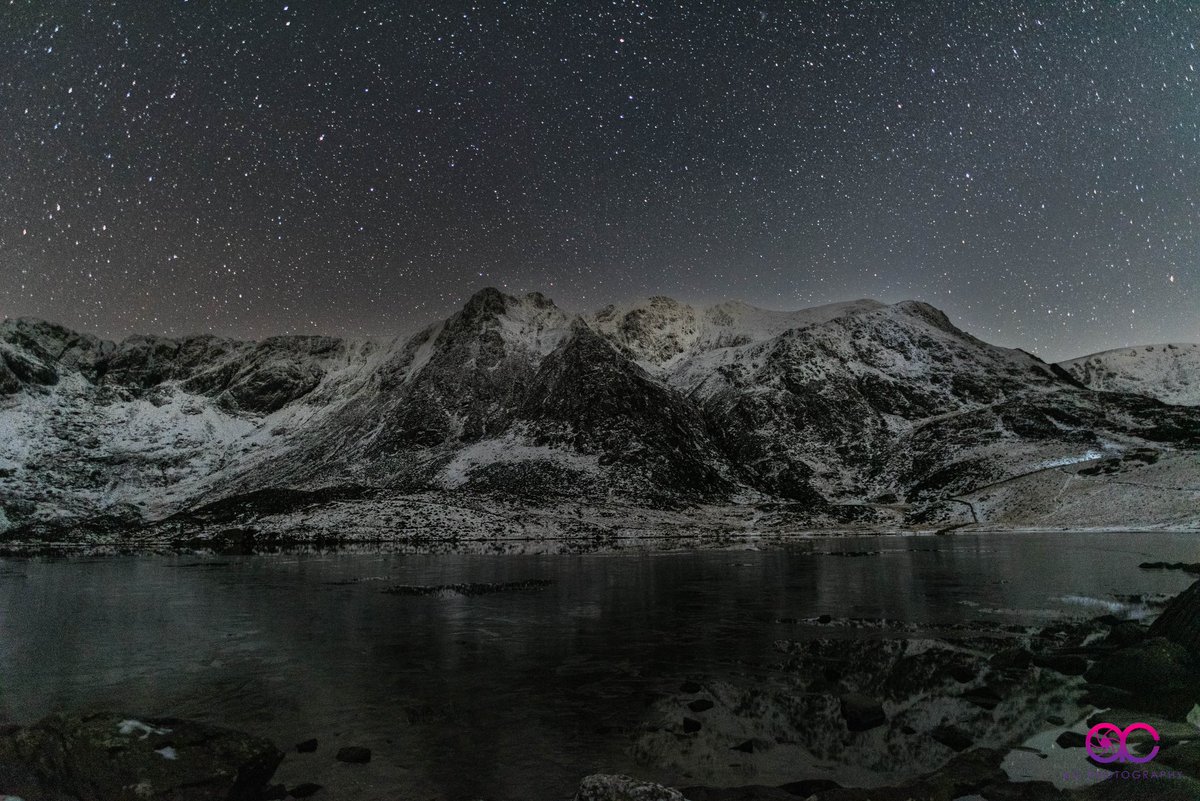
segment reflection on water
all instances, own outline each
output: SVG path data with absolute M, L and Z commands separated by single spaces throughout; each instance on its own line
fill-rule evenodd
M 1053 533 L 910 538 L 863 537 L 804 541 L 776 550 L 566 555 L 326 555 L 238 557 L 125 557 L 91 560 L 2 560 L 0 568 L 0 719 L 27 722 L 55 709 L 116 708 L 142 715 L 174 715 L 201 719 L 269 736 L 284 747 L 315 735 L 322 743 L 317 755 L 291 755 L 279 774 L 285 782 L 316 780 L 345 798 L 546 799 L 568 798 L 581 775 L 603 769 L 671 779 L 666 767 L 634 762 L 633 736 L 650 710 L 685 679 L 739 683 L 768 679 L 783 669 L 775 641 L 817 636 L 796 622 L 822 615 L 906 621 L 920 625 L 1042 623 L 1054 615 L 1093 616 L 1137 593 L 1176 593 L 1190 582 L 1185 574 L 1137 569 L 1139 561 L 1194 559 L 1194 536 Z M 475 595 L 396 596 L 381 592 L 389 585 L 519 582 L 528 579 L 552 579 L 548 588 Z M 348 744 L 369 746 L 376 756 L 366 767 L 336 764 L 332 752 Z

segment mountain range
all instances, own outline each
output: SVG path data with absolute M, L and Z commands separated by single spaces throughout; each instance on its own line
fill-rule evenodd
M 1027 352 L 993 346 L 959 329 L 939 310 L 925 303 L 860 300 L 789 312 L 766 311 L 736 301 L 701 308 L 659 296 L 582 315 L 567 313 L 539 292 L 518 297 L 487 288 L 474 295 L 459 312 L 406 338 L 383 342 L 286 335 L 253 342 L 210 336 L 135 336 L 115 343 L 35 319 L 5 319 L 0 330 L 0 539 L 12 542 L 82 542 L 112 546 L 265 547 L 276 543 L 505 541 L 567 537 L 611 538 L 699 533 L 723 536 L 818 529 L 945 530 L 968 526 L 987 528 L 1200 528 L 1200 345 L 1132 347 L 1052 365 Z

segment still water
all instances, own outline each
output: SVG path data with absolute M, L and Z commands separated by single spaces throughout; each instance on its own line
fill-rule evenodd
M 322 744 L 316 755 L 289 754 L 278 779 L 323 783 L 329 797 L 372 799 L 565 799 L 589 772 L 630 772 L 647 778 L 680 779 L 631 755 L 629 740 L 651 703 L 686 680 L 770 681 L 778 660 L 774 642 L 816 635 L 803 622 L 820 615 L 897 620 L 928 626 L 965 623 L 987 628 L 1118 611 L 1138 615 L 1130 594 L 1175 594 L 1191 582 L 1183 573 L 1140 570 L 1139 561 L 1197 559 L 1196 534 L 1028 534 L 808 539 L 769 549 L 552 555 L 408 554 L 320 554 L 237 557 L 162 556 L 0 560 L 0 721 L 29 722 L 55 710 L 118 709 L 134 715 L 194 717 L 270 737 L 283 748 L 313 736 Z M 545 589 L 466 596 L 452 593 L 417 596 L 385 594 L 385 586 L 521 581 L 551 580 Z M 375 752 L 370 765 L 341 765 L 331 755 L 343 745 L 365 745 Z

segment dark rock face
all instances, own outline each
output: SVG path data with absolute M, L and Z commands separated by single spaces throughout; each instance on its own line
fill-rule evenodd
M 1196 662 L 1196 652 L 1164 637 L 1154 636 L 1104 657 L 1091 667 L 1085 675 L 1089 682 L 1114 688 L 1129 694 L 1127 699 L 1141 708 L 1174 716 L 1186 715 L 1200 696 L 1200 670 Z
M 930 735 L 932 739 L 956 751 L 963 751 L 971 747 L 975 743 L 968 733 L 955 726 L 939 726 L 932 731 Z
M 540 444 L 565 445 L 582 452 L 599 454 L 602 462 L 644 474 L 656 485 L 676 486 L 680 491 L 717 498 L 732 487 L 716 467 L 723 460 L 709 443 L 703 419 L 694 406 L 654 380 L 591 329 L 578 323 L 566 343 L 543 360 L 518 417 L 532 427 L 534 441 Z
M 323 789 L 322 785 L 314 783 L 303 783 L 293 787 L 288 790 L 288 795 L 295 798 L 306 798 L 314 796 L 318 792 Z
M 371 762 L 372 753 L 370 749 L 359 746 L 350 746 L 339 749 L 336 755 L 336 759 L 341 762 L 352 764 L 365 764 Z
M 963 694 L 963 699 L 985 710 L 991 710 L 997 707 L 1003 699 L 1002 693 L 994 687 L 985 685 L 981 687 L 973 689 Z
M 852 693 L 844 695 L 840 698 L 841 713 L 850 731 L 855 732 L 865 731 L 887 723 L 887 718 L 882 706 L 876 699 L 860 694 Z
M 1181 646 L 1195 656 L 1200 654 L 1200 581 L 1197 581 L 1170 602 L 1150 628 L 1149 635 L 1155 637 L 1163 637 Z
M 9 366 L 6 359 L 0 357 L 0 395 L 10 395 L 19 392 L 23 389 L 24 384 L 21 380 L 12 370 Z
M 1078 732 L 1070 731 L 1064 731 L 1055 740 L 1056 745 L 1061 748 L 1083 748 L 1086 744 L 1086 736 Z
M 177 358 L 181 349 L 181 342 L 163 337 L 137 335 L 126 339 L 98 365 L 98 372 L 105 383 L 130 386 L 141 389 L 150 388 L 172 378 L 177 377 L 181 367 Z
M 1000 651 L 991 657 L 989 661 L 994 668 L 1001 669 L 1022 669 L 1028 667 L 1032 662 L 1033 655 L 1029 651 L 1022 648 L 1012 648 Z
M 77 370 L 90 379 L 95 379 L 95 363 L 114 347 L 112 343 L 103 342 L 92 336 L 75 332 L 53 323 L 25 318 L 3 320 L 0 324 L 0 341 L 9 345 L 9 349 L 21 354 L 26 358 L 42 364 L 47 368 L 53 365 L 65 370 Z
M 462 309 L 440 327 L 420 333 L 403 359 L 389 367 L 382 386 L 398 401 L 389 419 L 385 445 L 434 446 L 452 439 L 471 441 L 503 432 L 512 421 L 515 409 L 520 406 L 535 370 L 536 354 L 522 344 L 508 342 L 502 332 L 506 312 L 519 306 L 518 301 L 491 288 L 475 294 Z M 416 373 L 408 374 L 420 350 L 428 348 L 427 360 Z M 553 318 L 553 303 L 538 308 L 549 316 L 547 326 Z M 537 342 L 537 321 L 530 336 Z
M 1122 621 L 1113 625 L 1105 642 L 1116 647 L 1125 647 L 1142 641 L 1148 634 L 1147 628 L 1133 621 Z
M 50 365 L 34 357 L 9 348 L 2 348 L 0 352 L 0 389 L 5 389 L 5 395 L 18 391 L 24 383 L 45 386 L 57 383 L 59 377 L 57 371 Z
M 183 801 L 258 801 L 284 755 L 268 741 L 230 730 L 178 719 L 138 719 L 113 713 L 78 717 L 52 716 L 32 726 L 0 734 L 0 783 L 5 791 L 27 798 L 72 799 L 76 801 L 139 801 L 146 798 L 168 798 Z
M 1039 667 L 1057 672 L 1065 675 L 1074 676 L 1082 675 L 1087 671 L 1088 663 L 1084 657 L 1070 654 L 1040 654 L 1033 657 L 1033 664 Z
M 243 355 L 220 363 L 203 373 L 195 374 L 184 383 L 185 389 L 194 389 L 217 395 L 222 403 L 230 408 L 261 414 L 268 414 L 312 392 L 320 383 L 325 374 L 324 362 L 338 358 L 344 351 L 344 342 L 330 337 L 305 336 L 301 337 L 275 337 L 265 340 Z

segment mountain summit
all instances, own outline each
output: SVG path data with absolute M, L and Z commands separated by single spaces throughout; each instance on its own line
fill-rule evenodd
M 203 542 L 233 530 L 253 543 L 263 539 L 383 539 L 638 530 L 674 526 L 753 531 L 856 525 L 887 529 L 975 526 L 1151 527 L 1200 528 L 1200 408 L 1160 403 L 1135 371 L 1124 370 L 1116 382 L 1096 356 L 1059 366 L 975 339 L 927 303 L 859 301 L 775 313 L 734 301 L 701 308 L 658 296 L 576 317 L 538 293 L 517 297 L 489 288 L 473 295 L 460 311 L 409 338 L 384 345 L 305 335 L 247 342 L 208 336 L 177 338 L 139 336 L 112 343 L 38 320 L 18 319 L 0 323 L 0 525 L 7 539 L 86 537 L 112 544 L 140 541 Z M 1195 363 L 1175 358 L 1171 386 L 1194 386 Z

